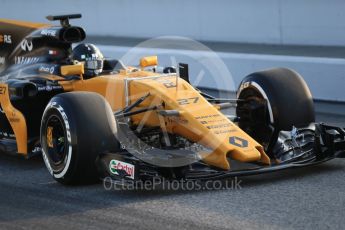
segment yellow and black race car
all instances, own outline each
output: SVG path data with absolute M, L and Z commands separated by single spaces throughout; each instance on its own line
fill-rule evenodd
M 55 179 L 65 185 L 93 181 L 98 178 L 110 177 L 115 181 L 144 181 L 159 177 L 169 179 L 202 180 L 263 173 L 321 163 L 345 155 L 345 131 L 341 128 L 315 123 L 313 101 L 309 89 L 299 74 L 289 69 L 277 68 L 254 73 L 244 78 L 237 91 L 237 100 L 215 98 L 193 87 L 189 82 L 188 65 L 180 63 L 178 67 L 157 68 L 157 56 L 142 57 L 136 67 L 124 65 L 119 59 L 105 59 L 95 45 L 79 44 L 72 50 L 72 44 L 82 42 L 86 36 L 83 28 L 70 25 L 69 19 L 82 17 L 78 15 L 47 16 L 50 21 L 60 20 L 60 26 L 11 20 L 0 20 L 0 106 L 0 142 L 1 152 L 13 153 L 29 157 L 41 153 L 48 170 Z M 221 111 L 230 107 L 236 107 L 236 116 L 227 116 Z

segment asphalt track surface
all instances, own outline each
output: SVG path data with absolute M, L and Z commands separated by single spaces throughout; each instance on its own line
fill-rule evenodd
M 27 160 L 12 156 L 0 155 L 0 229 L 199 229 L 342 229 L 345 225 L 345 159 L 336 160 L 320 165 L 306 168 L 244 178 L 238 178 L 239 185 L 223 189 L 200 190 L 196 189 L 188 191 L 184 188 L 176 191 L 166 187 L 157 187 L 152 191 L 143 190 L 129 191 L 105 190 L 102 183 L 93 185 L 70 187 L 63 186 L 52 180 L 40 158 Z M 345 126 L 345 117 L 333 116 L 319 113 L 318 120 L 330 122 L 336 125 Z

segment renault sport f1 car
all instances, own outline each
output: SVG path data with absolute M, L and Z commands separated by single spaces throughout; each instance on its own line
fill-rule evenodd
M 317 164 L 336 158 L 345 157 L 345 132 L 343 128 L 316 123 L 311 93 L 301 76 L 291 69 L 276 68 L 253 73 L 243 79 L 237 91 L 237 99 L 215 98 L 190 85 L 187 64 L 180 63 L 178 67 L 168 66 L 159 71 L 156 56 L 142 57 L 138 66 L 126 66 L 119 60 L 105 58 L 95 45 L 81 43 L 72 50 L 72 45 L 82 42 L 86 36 L 83 28 L 71 25 L 69 19 L 82 17 L 77 15 L 47 16 L 50 21 L 60 20 L 60 25 L 0 19 L 0 73 L 1 77 L 0 92 L 0 142 L 1 152 L 20 154 L 28 158 L 37 154 L 42 154 L 46 167 L 55 180 L 64 184 L 91 182 L 98 178 L 110 177 L 115 181 L 144 181 L 159 177 L 167 179 L 202 180 L 263 173 Z M 236 116 L 228 116 L 221 111 L 230 107 L 236 107 Z

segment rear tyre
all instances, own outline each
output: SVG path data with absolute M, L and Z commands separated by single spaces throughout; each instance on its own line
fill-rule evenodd
M 99 94 L 87 92 L 72 92 L 70 93 L 64 93 L 53 97 L 45 109 L 41 124 L 41 135 L 40 139 L 43 153 L 43 158 L 47 168 L 56 181 L 65 184 L 71 184 L 90 183 L 95 182 L 98 178 L 95 162 L 98 155 L 107 152 L 116 151 L 120 148 L 116 136 L 116 126 L 114 116 L 108 102 Z
M 315 121 L 314 107 L 311 93 L 307 85 L 303 79 L 299 74 L 292 70 L 284 68 L 275 68 L 253 73 L 243 79 L 237 91 L 237 98 L 244 101 L 239 103 L 236 111 L 237 115 L 240 119 L 239 126 L 255 138 L 260 142 L 267 142 L 267 132 L 273 128 L 276 135 L 279 131 L 286 130 L 290 130 L 294 127 L 303 127 Z M 264 111 L 254 111 L 264 102 Z M 271 142 L 276 140 L 268 140 Z M 275 139 L 278 137 L 272 137 Z

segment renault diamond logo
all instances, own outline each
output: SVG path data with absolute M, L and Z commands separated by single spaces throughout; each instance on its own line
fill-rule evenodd
M 234 136 L 233 136 L 229 138 L 229 143 L 238 147 L 244 148 L 248 147 L 248 141 L 244 139 Z

